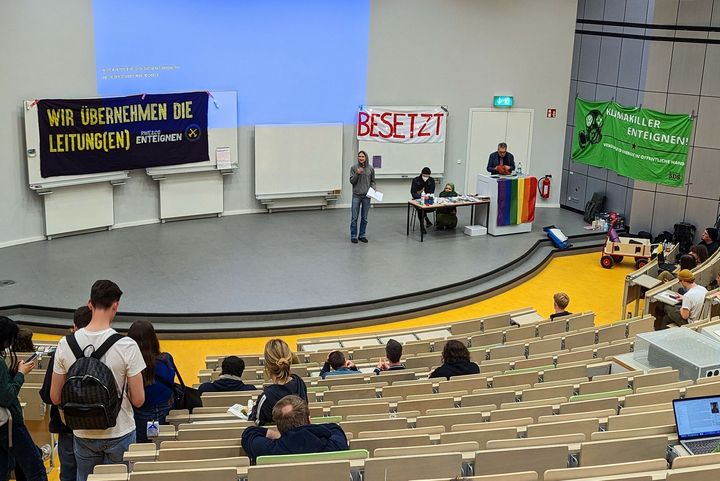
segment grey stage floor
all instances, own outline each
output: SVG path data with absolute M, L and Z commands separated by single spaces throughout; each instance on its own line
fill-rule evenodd
M 0 306 L 23 305 L 65 308 L 74 308 L 86 302 L 91 284 L 97 279 L 108 278 L 118 283 L 124 292 L 120 311 L 132 313 L 240 313 L 310 308 L 376 300 L 465 280 L 488 272 L 522 256 L 539 238 L 546 238 L 541 226 L 555 224 L 568 235 L 584 234 L 582 215 L 560 209 L 538 209 L 532 233 L 502 237 L 468 237 L 459 229 L 451 232 L 431 232 L 423 244 L 419 242 L 419 233 L 405 237 L 405 207 L 372 208 L 367 232 L 371 243 L 354 245 L 349 242 L 349 209 L 245 215 L 159 224 L 75 236 L 0 249 L 0 279 L 14 279 L 15 285 L 0 288 Z M 461 226 L 468 222 L 469 212 L 460 209 L 459 216 Z

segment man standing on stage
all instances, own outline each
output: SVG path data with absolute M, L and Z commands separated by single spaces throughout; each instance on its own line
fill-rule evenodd
M 498 144 L 497 151 L 490 154 L 487 167 L 487 171 L 492 174 L 507 175 L 511 174 L 515 169 L 514 157 L 512 153 L 507 152 L 507 145 L 504 141 Z
M 351 242 L 355 244 L 359 241 L 365 243 L 369 242 L 366 236 L 367 219 L 368 213 L 370 207 L 370 199 L 367 195 L 369 188 L 376 188 L 374 168 L 367 161 L 368 157 L 366 152 L 360 151 L 358 154 L 358 163 L 352 166 L 350 170 L 350 182 L 353 186 L 352 191 L 352 212 L 350 228 Z M 360 217 L 359 233 L 357 227 L 358 217 Z

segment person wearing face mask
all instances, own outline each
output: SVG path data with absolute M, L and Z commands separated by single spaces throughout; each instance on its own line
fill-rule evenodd
M 357 158 L 358 162 L 351 167 L 350 172 L 350 182 L 352 185 L 352 213 L 350 229 L 352 243 L 356 244 L 359 242 L 367 243 L 366 233 L 368 212 L 370 208 L 370 199 L 367 195 L 369 188 L 376 188 L 374 168 L 368 162 L 368 156 L 366 152 L 360 151 Z M 360 224 L 358 233 L 358 217 L 360 217 Z
M 431 171 L 429 167 L 424 167 L 422 170 L 420 175 L 414 178 L 411 183 L 410 192 L 413 199 L 419 199 L 424 194 L 434 194 L 435 190 L 435 182 L 431 176 Z M 422 209 L 418 209 L 418 216 L 423 234 L 427 233 L 425 226 L 429 227 L 433 224 L 431 222 Z
M 437 210 L 437 229 L 450 230 L 455 229 L 458 220 L 457 217 L 457 211 L 456 207 L 445 207 Z M 457 197 L 458 193 L 455 191 L 455 187 L 453 183 L 447 183 L 444 189 L 439 195 L 441 197 Z

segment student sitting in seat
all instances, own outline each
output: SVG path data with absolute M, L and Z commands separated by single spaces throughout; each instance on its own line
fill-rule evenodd
M 243 431 L 241 444 L 254 465 L 258 456 L 271 455 L 304 454 L 348 450 L 348 445 L 346 436 L 340 425 L 333 423 L 311 425 L 308 403 L 296 395 L 289 395 L 278 401 L 272 411 L 272 418 L 277 427 L 277 431 L 261 427 L 248 427 Z
M 385 349 L 386 353 L 387 361 L 381 361 L 375 369 L 374 372 L 379 375 L 382 371 L 393 371 L 405 369 L 405 365 L 400 362 L 403 348 L 399 342 L 391 338 L 386 345 Z
M 451 230 L 456 228 L 458 220 L 456 207 L 445 207 L 437 209 L 437 221 L 436 228 L 439 230 Z M 439 197 L 456 197 L 459 195 L 455 190 L 455 185 L 452 183 L 447 183 L 442 192 L 440 192 Z
M 554 308 L 555 312 L 549 316 L 551 320 L 553 320 L 558 317 L 562 317 L 572 315 L 566 309 L 570 301 L 569 296 L 563 292 L 559 292 L 554 294 L 553 298 L 554 302 Z
M 290 368 L 292 361 L 292 353 L 287 343 L 280 339 L 272 339 L 266 343 L 264 352 L 265 368 L 265 373 L 271 380 L 272 384 L 265 386 L 248 419 L 254 421 L 260 426 L 273 423 L 272 415 L 275 404 L 284 397 L 290 395 L 296 395 L 307 402 L 307 388 L 302 378 L 290 372 Z
M 245 364 L 243 360 L 236 356 L 228 356 L 222 361 L 221 368 L 221 374 L 216 381 L 203 383 L 199 386 L 198 390 L 201 394 L 205 392 L 229 392 L 240 391 L 257 390 L 256 386 L 244 383 L 241 378 L 245 368 Z
M 480 370 L 479 366 L 475 363 L 470 361 L 470 354 L 467 348 L 462 342 L 455 340 L 449 340 L 444 347 L 442 354 L 443 364 L 432 372 L 429 377 L 431 378 L 444 377 L 449 380 L 451 377 L 472 374 L 478 374 Z
M 358 374 L 358 369 L 351 361 L 346 359 L 343 353 L 339 351 L 331 351 L 319 374 L 321 378 L 325 379 L 328 376 L 350 374 Z

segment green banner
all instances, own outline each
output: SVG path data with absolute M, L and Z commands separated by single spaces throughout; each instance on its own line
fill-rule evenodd
M 621 175 L 634 179 L 676 187 L 683 186 L 692 126 L 692 117 L 686 114 L 667 114 L 648 109 L 633 107 L 625 107 L 615 102 L 591 102 L 577 98 L 575 109 L 575 133 L 573 138 L 572 157 L 574 161 L 612 170 Z

